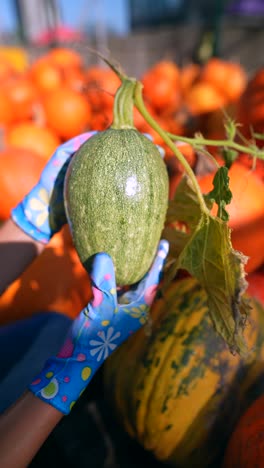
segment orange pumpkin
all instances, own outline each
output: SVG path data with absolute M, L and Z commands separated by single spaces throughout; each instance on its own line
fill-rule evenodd
M 34 86 L 29 79 L 23 76 L 9 81 L 4 88 L 4 89 L 10 99 L 12 105 L 13 111 L 13 120 L 16 121 L 26 120 L 32 118 L 34 111 L 34 106 L 36 103 L 38 98 L 36 90 Z
M 83 72 L 83 71 L 73 68 L 68 70 L 67 69 L 67 73 L 65 73 L 64 80 L 65 85 L 73 89 L 81 92 L 84 91 L 86 84 L 85 76 Z
M 222 108 L 226 105 L 227 101 L 226 97 L 212 84 L 206 82 L 198 81 L 186 92 L 185 99 L 185 103 L 188 110 L 192 115 L 197 115 L 205 113 L 212 112 L 218 109 Z
M 239 102 L 238 109 L 238 115 L 237 119 L 242 125 L 241 130 L 246 137 L 251 137 L 252 130 L 258 133 L 264 133 L 264 68 L 260 68 L 256 73 L 251 79 L 248 83 L 244 93 L 243 93 Z M 259 139 L 257 142 L 259 146 L 263 146 L 263 140 Z
M 205 65 L 201 73 L 201 80 L 207 82 L 211 84 L 219 91 L 224 95 L 229 102 L 236 101 L 241 95 L 245 89 L 247 82 L 247 78 L 246 73 L 242 66 L 238 63 L 230 62 L 214 57 L 209 60 Z
M 43 107 L 47 125 L 49 127 L 61 138 L 65 140 L 72 138 L 88 129 L 90 125 L 91 115 L 91 109 L 89 104 L 83 95 L 77 91 L 64 86 L 58 89 L 56 89 L 46 94 L 43 99 Z
M 98 82 L 104 75 L 107 69 L 106 67 L 97 65 L 93 65 L 91 66 L 90 66 L 86 69 L 85 74 L 87 84 L 92 83 Z
M 194 84 L 199 78 L 201 71 L 201 66 L 197 64 L 193 63 L 188 63 L 181 69 L 180 74 L 180 84 L 183 95 L 185 95 Z
M 46 127 L 42 127 L 32 122 L 21 122 L 9 128 L 5 135 L 5 144 L 12 147 L 16 148 L 20 148 L 34 152 L 45 159 L 47 161 L 51 156 L 60 144 L 60 140 L 58 136 L 50 129 Z
M 9 218 L 11 209 L 19 203 L 32 187 L 36 184 L 45 165 L 45 160 L 31 151 L 13 148 L 10 147 L 0 153 L 0 220 L 4 220 Z
M 264 305 L 264 266 L 258 270 L 247 275 L 247 279 L 248 285 L 247 291 L 250 296 L 255 298 L 259 301 Z
M 64 72 L 68 72 L 68 70 L 77 69 L 83 69 L 83 60 L 80 54 L 76 51 L 72 49 L 65 47 L 55 47 L 46 55 L 47 59 L 54 65 Z
M 167 115 L 172 114 L 177 110 L 178 110 L 181 102 L 180 81 L 180 75 L 177 65 L 170 61 L 161 61 L 146 71 L 142 77 L 141 81 L 143 85 L 143 93 L 146 100 L 154 109 L 156 111 L 160 113 L 166 112 Z
M 92 298 L 92 292 L 89 277 L 81 264 L 77 254 L 71 242 L 67 225 L 63 230 L 55 235 L 53 237 L 40 256 L 36 258 L 23 274 L 7 288 L 0 298 L 0 324 L 8 323 L 18 319 L 28 317 L 40 311 L 56 311 L 67 315 L 74 319 L 78 314 Z
M 63 79 L 62 75 L 60 70 L 44 56 L 45 57 L 41 57 L 33 63 L 29 71 L 29 76 L 32 82 L 40 93 L 44 93 L 58 88 L 62 85 Z
M 91 119 L 90 126 L 91 130 L 101 131 L 105 130 L 112 124 L 113 118 L 113 113 L 112 109 L 108 108 L 110 109 L 103 109 L 100 111 L 93 111 Z
M 229 441 L 226 451 L 223 466 L 223 468 L 262 468 L 264 465 L 264 408 L 264 394 L 256 399 L 242 416 L 238 422 L 234 431 Z
M 14 111 L 10 97 L 8 96 L 4 90 L 5 89 L 0 89 L 0 126 L 4 128 L 11 124 L 11 123 L 14 119 Z
M 7 57 L 5 57 L 1 52 L 0 54 L 0 81 L 1 85 L 6 83 L 11 79 L 12 79 L 17 76 L 17 72 L 14 66 Z
M 115 93 L 120 85 L 120 80 L 115 73 L 111 70 L 98 66 L 93 66 L 87 70 L 86 75 L 86 89 L 87 87 L 86 96 L 88 101 L 93 110 L 98 111 L 108 109 L 112 109 L 114 100 Z
M 170 81 L 176 85 L 178 85 L 180 77 L 180 72 L 178 67 L 176 63 L 175 63 L 171 60 L 162 60 L 158 62 L 150 69 L 151 72 L 156 74 L 158 76 L 162 77 L 166 77 L 166 79 Z
M 239 156 L 239 161 L 246 167 L 250 170 L 252 170 L 254 166 L 254 171 L 264 182 L 264 160 L 258 159 L 255 161 L 253 161 L 252 156 L 248 154 L 244 153 L 241 153 Z
M 233 198 L 231 202 L 227 207 L 230 217 L 229 224 L 232 230 L 232 241 L 234 248 L 240 251 L 247 256 L 249 256 L 249 260 L 246 266 L 247 273 L 256 270 L 264 261 L 264 238 L 263 234 L 264 230 L 264 185 L 260 178 L 252 171 L 250 171 L 239 162 L 235 162 L 232 166 L 229 172 L 230 180 L 230 187 L 233 194 Z M 213 187 L 212 183 L 213 177 L 212 173 L 199 178 L 198 180 L 203 193 L 208 193 Z M 214 213 L 217 211 L 215 206 Z

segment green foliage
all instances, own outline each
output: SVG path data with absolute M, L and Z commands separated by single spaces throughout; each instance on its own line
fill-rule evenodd
M 218 206 L 217 216 L 224 221 L 229 221 L 229 215 L 225 208 L 231 202 L 232 198 L 232 193 L 229 187 L 229 183 L 228 168 L 224 166 L 219 168 L 214 177 L 213 182 L 214 189 L 207 194 L 204 198 L 209 206 L 215 202 Z
M 179 269 L 184 269 L 197 279 L 207 292 L 209 309 L 215 329 L 228 344 L 232 352 L 237 352 L 242 355 L 248 353 L 243 336 L 243 330 L 250 307 L 243 297 L 247 284 L 245 280 L 244 266 L 247 258 L 232 248 L 229 226 L 219 217 L 215 217 L 201 209 L 197 195 L 189 178 L 184 176 L 176 191 L 174 200 L 170 203 L 167 216 L 167 223 L 162 236 L 170 241 L 170 255 L 165 273 L 164 284 L 165 290 Z M 231 198 L 231 193 L 229 189 L 226 170 L 221 170 L 218 174 L 215 185 L 214 198 L 218 203 L 222 214 L 225 219 L 225 205 Z M 177 230 L 177 222 L 185 225 L 185 230 Z

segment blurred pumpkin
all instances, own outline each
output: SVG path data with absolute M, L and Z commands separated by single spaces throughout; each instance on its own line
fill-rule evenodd
M 26 77 L 22 76 L 20 77 L 9 81 L 4 88 L 11 102 L 13 110 L 13 121 L 18 121 L 27 120 L 33 117 L 34 110 L 34 106 L 37 102 L 38 98 L 37 92 L 33 84 Z
M 63 72 L 65 73 L 73 69 L 82 69 L 84 65 L 82 57 L 78 52 L 73 49 L 66 47 L 56 47 L 47 52 L 46 58 L 54 65 Z
M 102 131 L 107 129 L 112 123 L 113 117 L 113 113 L 112 109 L 108 108 L 110 109 L 103 109 L 100 111 L 93 111 L 92 114 L 91 118 L 90 125 L 91 130 Z
M 234 248 L 250 258 L 246 266 L 246 271 L 249 272 L 256 270 L 264 261 L 264 238 L 263 234 L 264 226 L 264 185 L 260 178 L 254 172 L 249 170 L 238 162 L 234 162 L 229 171 L 230 182 L 230 186 L 233 196 L 231 203 L 226 207 L 230 217 L 229 225 L 232 230 L 231 237 Z M 214 188 L 212 183 L 214 174 L 210 173 L 202 177 L 197 178 L 203 193 L 207 193 Z M 215 205 L 213 212 L 215 215 L 217 210 Z
M 252 131 L 262 134 L 264 131 L 264 68 L 260 68 L 253 76 L 249 81 L 244 93 L 243 93 L 239 102 L 238 109 L 238 114 L 237 119 L 242 125 L 240 131 L 247 137 L 252 137 Z M 263 147 L 263 139 L 259 139 L 256 137 L 257 145 Z
M 32 122 L 21 122 L 9 128 L 6 132 L 4 140 L 6 145 L 15 148 L 21 148 L 27 150 L 32 151 L 37 154 L 43 158 L 47 161 L 49 159 L 60 144 L 60 140 L 58 136 L 50 129 L 46 127 L 41 127 L 36 124 Z
M 47 93 L 43 98 L 43 108 L 47 126 L 53 130 L 60 138 L 67 140 L 74 137 L 90 128 L 91 112 L 91 107 L 83 95 L 77 91 L 64 86 Z
M 29 76 L 35 86 L 40 93 L 44 93 L 58 88 L 62 85 L 63 79 L 62 75 L 60 70 L 45 57 L 41 57 L 35 61 L 31 66 L 29 72 Z
M 180 77 L 180 72 L 178 67 L 176 63 L 171 60 L 161 60 L 152 66 L 149 70 L 152 73 L 156 74 L 157 76 L 164 77 L 176 85 L 178 85 Z
M 252 155 L 251 155 L 244 153 L 240 153 L 238 159 L 241 164 L 242 164 L 250 170 L 254 171 L 255 174 L 264 181 L 264 160 L 260 159 L 253 160 Z
M 146 121 L 144 117 L 142 115 L 138 110 L 136 107 L 134 107 L 133 112 L 134 124 L 135 126 L 139 131 L 146 126 Z M 153 114 L 153 110 L 151 113 Z
M 8 96 L 4 90 L 5 89 L 0 89 L 0 126 L 4 128 L 11 124 L 11 123 L 14 119 L 14 111 L 10 97 Z
M 224 95 L 216 88 L 210 83 L 199 81 L 193 85 L 185 95 L 185 104 L 189 112 L 193 115 L 197 115 L 214 111 L 218 109 L 222 108 L 226 105 L 227 101 Z
M 204 66 L 201 72 L 201 76 L 200 77 L 201 81 L 208 82 L 224 95 L 226 99 L 230 102 L 238 100 L 241 95 L 244 91 L 247 83 L 247 77 L 246 73 L 244 69 L 239 63 L 231 62 L 214 57 L 209 60 Z
M 6 61 L 11 65 L 14 72 L 21 73 L 25 71 L 28 67 L 29 63 L 29 58 L 28 53 L 24 47 L 11 46 L 3 45 L 4 46 L 0 46 L 0 62 L 5 61 Z
M 87 84 L 91 83 L 92 82 L 96 82 L 100 80 L 107 70 L 108 69 L 104 66 L 96 65 L 91 65 L 86 69 L 85 74 Z
M 55 234 L 44 250 L 22 274 L 19 278 L 10 285 L 0 297 L 0 324 L 9 323 L 15 320 L 31 316 L 35 313 L 42 311 L 54 311 L 65 314 L 72 318 L 76 317 L 92 298 L 92 292 L 89 278 L 86 272 L 82 266 L 76 251 L 73 247 L 67 226 L 66 225 L 60 233 Z
M 242 416 L 238 422 L 230 439 L 226 451 L 224 461 L 222 468 L 262 468 L 264 465 L 264 416 L 264 394 L 255 400 Z
M 68 87 L 81 92 L 82 91 L 83 91 L 83 93 L 86 88 L 86 82 L 84 73 L 81 70 L 73 68 L 68 70 L 64 77 L 64 84 Z
M 261 268 L 247 275 L 247 280 L 248 284 L 247 293 L 252 297 L 253 297 L 258 300 L 264 305 L 264 264 Z
M 86 71 L 86 96 L 89 103 L 93 110 L 97 111 L 108 109 L 112 109 L 115 94 L 120 85 L 120 80 L 115 73 L 111 70 L 98 66 L 93 66 Z
M 10 147 L 0 152 L 0 220 L 8 219 L 12 208 L 15 207 L 32 188 L 36 184 L 45 165 L 45 160 L 32 151 Z
M 14 66 L 7 57 L 5 57 L 0 51 L 0 81 L 1 85 L 6 83 L 10 80 L 8 79 L 12 79 L 18 75 L 17 71 Z
M 180 83 L 179 75 L 180 75 L 177 65 L 170 61 L 160 61 L 144 73 L 141 79 L 143 86 L 143 95 L 146 100 L 156 111 L 161 113 L 165 112 L 168 114 L 173 114 L 179 107 L 181 102 Z
M 201 70 L 201 66 L 197 64 L 193 63 L 189 63 L 182 67 L 180 71 L 180 84 L 183 95 L 185 95 L 194 84 L 199 78 Z

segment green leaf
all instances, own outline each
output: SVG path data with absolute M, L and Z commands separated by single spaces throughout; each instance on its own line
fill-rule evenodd
M 250 307 L 244 299 L 243 294 L 247 286 L 245 278 L 244 268 L 247 258 L 233 249 L 231 242 L 231 232 L 226 222 L 218 217 L 214 217 L 208 212 L 202 210 L 195 192 L 189 179 L 184 176 L 176 191 L 174 200 L 170 204 L 168 212 L 168 224 L 162 235 L 170 241 L 170 252 L 164 279 L 164 288 L 166 288 L 179 269 L 184 269 L 197 279 L 207 292 L 209 309 L 214 326 L 217 332 L 226 342 L 232 351 L 244 355 L 248 352 L 243 335 L 243 331 L 247 316 L 250 311 Z M 184 233 L 176 229 L 172 234 L 173 227 L 179 221 L 186 224 L 186 232 Z
M 221 151 L 223 157 L 225 162 L 225 165 L 229 170 L 230 168 L 235 160 L 236 160 L 239 154 L 238 151 L 230 149 L 231 148 L 223 148 Z
M 218 205 L 218 209 L 217 216 L 224 221 L 229 221 L 229 214 L 225 209 L 226 205 L 231 203 L 232 197 L 232 193 L 229 187 L 229 183 L 228 168 L 224 166 L 219 168 L 214 177 L 213 182 L 214 189 L 205 196 L 205 199 L 209 200 L 210 202 L 214 202 Z

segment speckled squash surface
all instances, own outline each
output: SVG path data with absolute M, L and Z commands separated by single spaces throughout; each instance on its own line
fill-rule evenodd
M 116 271 L 116 279 L 118 285 L 132 284 L 141 279 L 148 270 L 154 258 L 164 224 L 167 209 L 168 197 L 168 176 L 165 164 L 156 147 L 150 140 L 133 128 L 123 129 L 110 129 L 95 135 L 84 143 L 74 156 L 67 171 L 65 185 L 65 201 L 66 211 L 77 251 L 83 264 L 86 265 L 91 255 L 104 251 L 112 256 Z
M 196 468 L 216 467 L 228 437 L 243 405 L 244 396 L 251 385 L 263 371 L 263 333 L 259 336 L 259 311 L 263 315 L 263 309 L 253 308 L 250 322 L 245 331 L 245 336 L 249 349 L 253 349 L 246 359 L 232 355 L 222 339 L 214 332 L 207 305 L 206 293 L 193 278 L 187 278 L 172 284 L 163 298 L 156 300 L 151 310 L 152 324 L 151 335 L 147 334 L 144 328 L 140 330 L 119 348 L 107 361 L 104 368 L 105 393 L 120 422 L 130 435 L 137 440 L 158 459 L 178 468 Z

